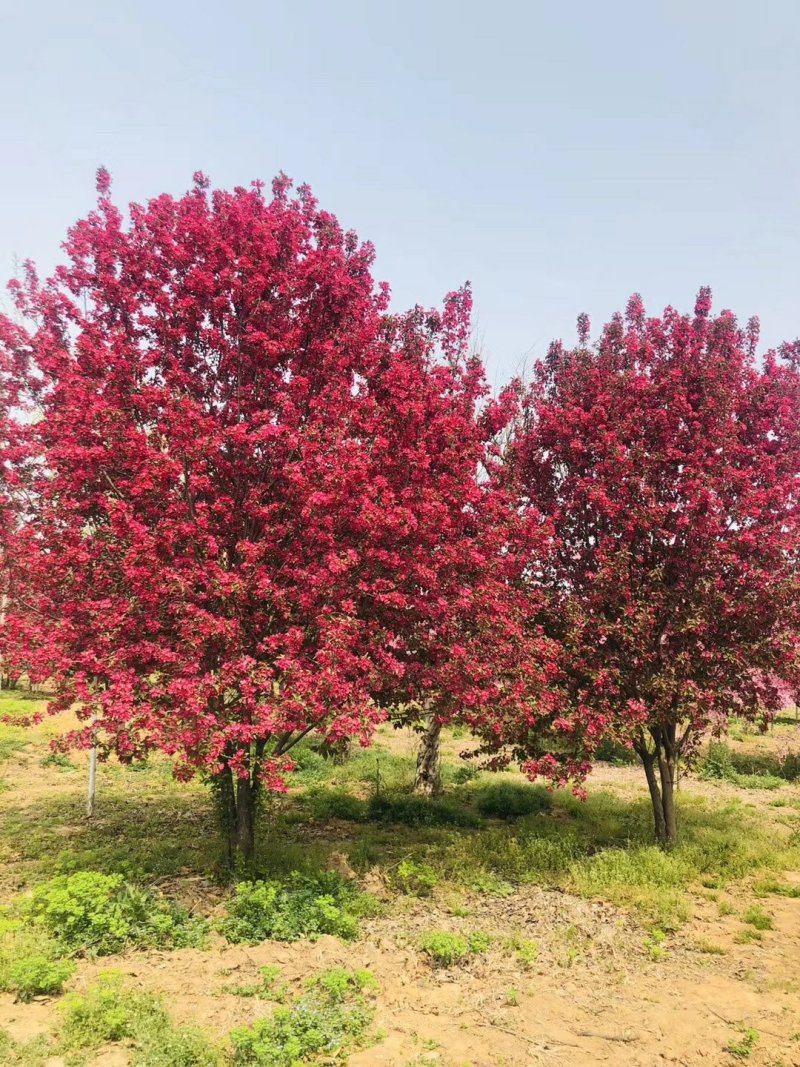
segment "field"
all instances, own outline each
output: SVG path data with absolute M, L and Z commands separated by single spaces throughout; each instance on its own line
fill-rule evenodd
M 454 1067 L 509 1067 L 520 1064 L 800 1064 L 800 780 L 794 757 L 798 736 L 793 712 L 762 736 L 737 727 L 724 745 L 714 745 L 701 771 L 680 782 L 681 844 L 668 854 L 653 847 L 643 774 L 622 759 L 597 766 L 585 801 L 529 785 L 517 774 L 478 774 L 460 755 L 470 739 L 447 734 L 444 796 L 435 802 L 410 797 L 415 735 L 384 728 L 375 746 L 338 765 L 305 748 L 292 790 L 265 810 L 256 876 L 272 887 L 237 887 L 222 876 L 212 799 L 203 783 L 174 783 L 167 764 L 157 759 L 141 768 L 100 765 L 96 817 L 85 817 L 86 757 L 54 755 L 48 743 L 65 725 L 52 719 L 33 730 L 0 727 L 0 985 L 0 1062 L 17 1067 L 224 1067 L 284 1067 L 305 1062 Z M 32 711 L 36 698 L 3 693 L 2 711 Z M 115 880 L 81 880 L 77 872 L 123 876 Z

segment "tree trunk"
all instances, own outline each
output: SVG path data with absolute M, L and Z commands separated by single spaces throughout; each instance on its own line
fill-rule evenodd
M 676 761 L 673 755 L 667 755 L 663 750 L 659 752 L 659 767 L 661 782 L 661 799 L 665 824 L 665 844 L 672 845 L 677 842 L 677 817 L 674 794 L 675 782 Z
M 440 751 L 440 739 L 442 724 L 435 718 L 433 714 L 429 714 L 426 728 L 422 736 L 420 747 L 418 754 L 413 789 L 415 793 L 430 796 L 438 794 L 442 789 Z
M 234 775 L 230 768 L 226 767 L 219 777 L 217 782 L 219 815 L 222 831 L 225 838 L 227 864 L 230 869 L 234 869 L 238 856 L 248 865 L 255 857 L 256 808 L 258 789 L 258 782 L 248 777 L 241 778 Z
M 653 811 L 655 835 L 657 842 L 663 847 L 669 847 L 677 843 L 677 816 L 674 793 L 676 762 L 674 756 L 668 756 L 658 742 L 656 752 L 650 752 L 644 744 L 636 748 L 644 767 Z M 656 764 L 658 764 L 658 776 L 656 772 Z

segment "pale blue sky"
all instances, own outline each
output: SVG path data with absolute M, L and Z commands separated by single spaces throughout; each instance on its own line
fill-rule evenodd
M 233 2 L 1 0 L 0 15 L 3 166 L 0 170 L 0 275 L 11 275 L 15 254 L 51 268 L 67 225 L 92 205 L 94 169 L 102 162 L 113 172 L 116 197 L 123 201 L 184 190 L 199 167 L 219 186 L 270 178 L 280 169 L 311 184 L 322 203 L 378 247 L 378 276 L 391 282 L 397 306 L 433 302 L 468 277 L 474 285 L 478 334 L 495 384 L 544 350 L 552 336 L 573 339 L 575 315 L 585 308 L 597 326 L 638 289 L 652 311 L 667 302 L 688 306 L 699 284 L 713 285 L 717 306 L 761 315 L 764 339 L 771 343 L 799 334 L 798 275 L 800 126 L 800 4 L 795 0 L 726 0 L 509 2 L 505 0 L 303 3 Z

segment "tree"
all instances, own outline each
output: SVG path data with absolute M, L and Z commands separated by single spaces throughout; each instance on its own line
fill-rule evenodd
M 426 678 L 415 657 L 422 635 L 441 660 L 464 553 L 475 553 L 474 539 L 458 534 L 469 526 L 477 465 L 494 423 L 479 412 L 485 391 L 480 364 L 465 356 L 469 325 L 469 291 L 450 294 L 442 310 L 387 314 L 388 289 L 372 282 L 372 249 L 345 232 L 304 187 L 292 198 L 288 179 L 278 179 L 268 200 L 260 185 L 210 193 L 203 175 L 180 200 L 167 195 L 131 207 L 129 224 L 111 201 L 108 174 L 100 171 L 98 209 L 71 229 L 65 246 L 68 262 L 43 284 L 32 269 L 14 291 L 29 330 L 0 321 L 1 366 L 15 393 L 14 410 L 5 409 L 19 442 L 11 466 L 12 496 L 19 528 L 13 564 L 27 593 L 5 620 L 4 653 L 56 687 L 52 712 L 77 703 L 84 725 L 65 740 L 133 760 L 156 748 L 172 756 L 181 777 L 203 770 L 214 781 L 229 830 L 229 854 L 253 855 L 255 807 L 263 788 L 282 789 L 294 744 L 315 731 L 331 745 L 349 737 L 366 744 L 395 692 L 417 690 Z M 469 675 L 452 689 L 471 700 Z
M 678 831 L 674 792 L 678 762 L 692 757 L 704 732 L 720 732 L 732 714 L 765 721 L 781 705 L 779 678 L 796 678 L 798 605 L 798 476 L 800 472 L 800 382 L 796 344 L 756 361 L 757 320 L 742 331 L 730 311 L 713 318 L 709 290 L 701 290 L 693 317 L 666 308 L 662 318 L 647 318 L 638 295 L 606 326 L 596 347 L 588 346 L 589 320 L 580 319 L 580 345 L 571 351 L 556 343 L 537 370 L 507 455 L 507 477 L 516 487 L 521 506 L 549 514 L 555 531 L 553 550 L 543 571 L 529 578 L 537 595 L 547 589 L 547 609 L 534 613 L 561 648 L 560 671 L 553 684 L 560 697 L 551 715 L 537 721 L 550 727 L 547 741 L 518 717 L 504 724 L 503 738 L 514 745 L 529 774 L 583 775 L 601 736 L 608 734 L 634 748 L 644 765 L 659 842 L 674 843 Z

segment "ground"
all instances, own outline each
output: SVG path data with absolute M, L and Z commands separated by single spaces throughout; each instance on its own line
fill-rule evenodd
M 260 876 L 282 878 L 293 870 L 335 870 L 378 898 L 356 938 L 232 944 L 213 931 L 205 947 L 76 957 L 77 969 L 66 989 L 85 990 L 109 967 L 123 973 L 126 988 L 158 993 L 175 1024 L 194 1023 L 223 1045 L 229 1032 L 275 1010 L 270 1002 L 235 992 L 258 982 L 260 966 L 275 964 L 292 991 L 311 975 L 334 966 L 369 970 L 379 982 L 372 1043 L 349 1054 L 352 1067 L 568 1065 L 736 1064 L 800 1066 L 800 785 L 769 772 L 790 766 L 786 755 L 800 746 L 794 717 L 786 716 L 764 737 L 739 727 L 727 741 L 735 769 L 727 781 L 685 776 L 680 786 L 681 846 L 668 856 L 651 846 L 644 776 L 636 765 L 601 763 L 590 780 L 588 802 L 561 793 L 513 819 L 489 802 L 499 782 L 542 796 L 517 775 L 475 775 L 460 755 L 469 738 L 447 735 L 445 789 L 443 808 L 406 809 L 399 801 L 411 777 L 415 736 L 385 728 L 377 745 L 339 767 L 306 752 L 293 790 L 268 812 L 260 848 Z M 0 901 L 10 903 L 56 873 L 80 870 L 121 871 L 133 882 L 149 885 L 211 920 L 224 914 L 231 890 L 220 877 L 213 807 L 203 783 L 178 784 L 158 759 L 141 770 L 101 765 L 95 818 L 85 816 L 86 755 L 52 756 L 48 743 L 64 725 L 49 719 L 30 732 L 4 727 L 0 736 Z M 59 997 L 40 996 L 26 1004 L 0 993 L 0 1027 L 26 1067 L 61 1067 L 71 1061 L 58 1047 Z M 435 967 L 421 946 L 429 931 L 487 934 L 483 950 L 452 966 Z M 127 1067 L 135 1053 L 121 1041 L 72 1060 L 98 1067 Z M 386 803 L 354 819 L 342 805 L 343 796 L 367 804 L 377 793 Z M 5 696 L 8 709 L 30 711 L 36 701 Z M 403 881 L 404 859 L 418 865 Z M 450 814 L 468 812 L 464 826 Z

